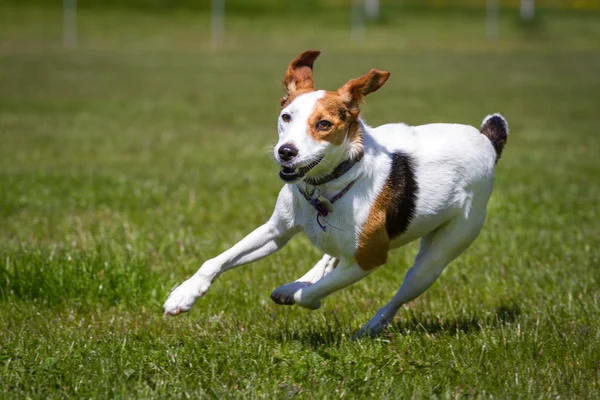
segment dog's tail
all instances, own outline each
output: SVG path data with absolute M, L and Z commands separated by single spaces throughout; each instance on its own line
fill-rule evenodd
M 481 133 L 489 139 L 495 149 L 496 155 L 496 163 L 500 158 L 504 147 L 507 141 L 509 130 L 506 120 L 498 113 L 486 116 L 483 121 L 481 127 Z

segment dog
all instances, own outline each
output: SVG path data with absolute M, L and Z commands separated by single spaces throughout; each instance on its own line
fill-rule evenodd
M 258 260 L 279 250 L 295 235 L 302 232 L 325 254 L 304 276 L 273 291 L 271 297 L 276 304 L 297 305 L 313 310 L 318 309 L 325 297 L 362 279 L 386 263 L 389 251 L 420 238 L 420 248 L 397 293 L 357 334 L 377 334 L 391 322 L 400 307 L 418 296 L 431 286 L 448 264 L 466 250 L 478 235 L 484 223 L 487 204 L 493 189 L 495 166 L 507 141 L 509 125 L 499 113 L 484 118 L 480 131 L 469 125 L 451 124 L 431 124 L 411 127 L 401 123 L 386 124 L 375 128 L 369 126 L 360 118 L 359 105 L 367 95 L 380 89 L 390 76 L 390 72 L 374 69 L 359 78 L 350 80 L 335 92 L 314 89 L 313 64 L 321 52 L 310 50 L 302 53 L 289 64 L 283 82 L 285 95 L 281 100 L 281 111 L 278 118 L 278 142 L 274 149 L 274 157 L 280 167 L 279 176 L 285 183 L 278 196 L 274 211 L 269 220 L 222 254 L 205 262 L 195 274 L 171 292 L 163 307 L 164 314 L 176 315 L 190 310 L 196 300 L 205 295 L 216 278 L 229 269 Z

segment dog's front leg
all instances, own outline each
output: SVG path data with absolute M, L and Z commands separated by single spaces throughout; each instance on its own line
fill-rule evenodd
M 255 230 L 231 248 L 213 259 L 206 261 L 194 275 L 172 291 L 164 305 L 163 310 L 165 314 L 176 315 L 180 313 L 189 311 L 197 299 L 205 294 L 214 280 L 221 274 L 229 269 L 258 260 L 273 253 L 285 245 L 294 233 L 293 231 L 282 232 L 274 223 L 268 222 Z
M 175 315 L 189 311 L 197 299 L 205 294 L 214 280 L 221 274 L 229 269 L 258 260 L 271 254 L 283 247 L 300 228 L 294 225 L 293 215 L 290 211 L 290 199 L 289 190 L 284 189 L 280 194 L 274 213 L 269 221 L 252 232 L 231 248 L 213 259 L 206 261 L 194 275 L 172 291 L 163 307 L 163 313 Z
M 336 291 L 348 286 L 369 275 L 374 270 L 363 270 L 356 262 L 352 261 L 341 260 L 339 264 L 329 273 L 313 284 L 305 286 L 296 291 L 290 300 L 290 304 L 297 304 L 303 307 L 311 309 L 316 309 L 320 307 L 322 299 Z
M 293 296 L 299 289 L 312 284 L 318 281 L 331 272 L 338 264 L 339 260 L 329 255 L 325 254 L 317 264 L 303 276 L 295 281 L 282 286 L 274 290 L 271 295 L 272 300 L 277 304 L 286 305 L 294 305 Z

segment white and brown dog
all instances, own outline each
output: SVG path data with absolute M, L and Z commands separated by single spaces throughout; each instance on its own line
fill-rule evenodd
M 310 271 L 296 281 L 276 289 L 271 296 L 276 303 L 317 309 L 325 297 L 365 277 L 387 261 L 388 251 L 421 238 L 419 251 L 401 286 L 390 302 L 378 311 L 359 333 L 377 333 L 391 321 L 399 308 L 428 289 L 449 263 L 463 252 L 476 238 L 485 220 L 487 203 L 493 190 L 495 165 L 507 140 L 508 126 L 503 117 L 497 114 L 485 118 L 480 131 L 470 126 L 455 124 L 432 124 L 413 127 L 398 123 L 369 128 L 360 118 L 358 106 L 365 96 L 379 89 L 389 77 L 389 72 L 373 69 L 361 77 L 350 81 L 334 92 L 314 89 L 312 67 L 319 51 L 305 51 L 290 63 L 283 81 L 286 94 L 282 99 L 278 125 L 279 140 L 273 154 L 281 167 L 279 176 L 286 183 L 279 194 L 274 212 L 270 219 L 224 253 L 204 263 L 194 275 L 171 292 L 164 306 L 164 313 L 175 315 L 189 310 L 197 299 L 205 294 L 218 276 L 229 269 L 258 260 L 279 250 L 297 233 L 304 232 L 325 255 Z

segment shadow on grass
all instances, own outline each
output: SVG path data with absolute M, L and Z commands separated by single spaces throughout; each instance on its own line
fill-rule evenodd
M 311 347 L 319 347 L 324 345 L 331 346 L 338 346 L 343 341 L 345 337 L 351 337 L 353 333 L 348 327 L 339 327 L 328 325 L 325 327 L 312 327 L 302 330 L 296 330 L 293 328 L 287 328 L 278 332 L 273 332 L 271 336 L 272 339 L 282 342 L 300 341 L 303 345 Z
M 495 312 L 487 316 L 483 317 L 479 315 L 465 315 L 455 319 L 448 319 L 427 317 L 423 319 L 418 315 L 412 314 L 408 319 L 394 322 L 390 326 L 387 331 L 388 333 L 407 334 L 413 332 L 420 332 L 428 334 L 435 334 L 454 335 L 458 333 L 467 333 L 479 331 L 484 327 L 495 328 L 514 322 L 521 314 L 521 310 L 517 303 L 502 304 L 496 308 Z
M 486 316 L 476 315 L 466 315 L 453 319 L 426 317 L 413 313 L 408 317 L 393 323 L 382 333 L 374 338 L 390 339 L 398 335 L 404 335 L 417 333 L 432 335 L 455 335 L 459 333 L 468 333 L 480 331 L 484 328 L 495 329 L 513 323 L 523 313 L 516 302 L 500 304 L 493 313 Z M 273 335 L 273 339 L 283 342 L 290 341 L 298 341 L 310 347 L 331 346 L 337 346 L 348 338 L 352 338 L 355 332 L 351 330 L 349 326 L 340 326 L 336 319 L 337 326 L 329 324 L 325 327 L 313 327 L 300 331 L 295 331 L 290 328 Z

